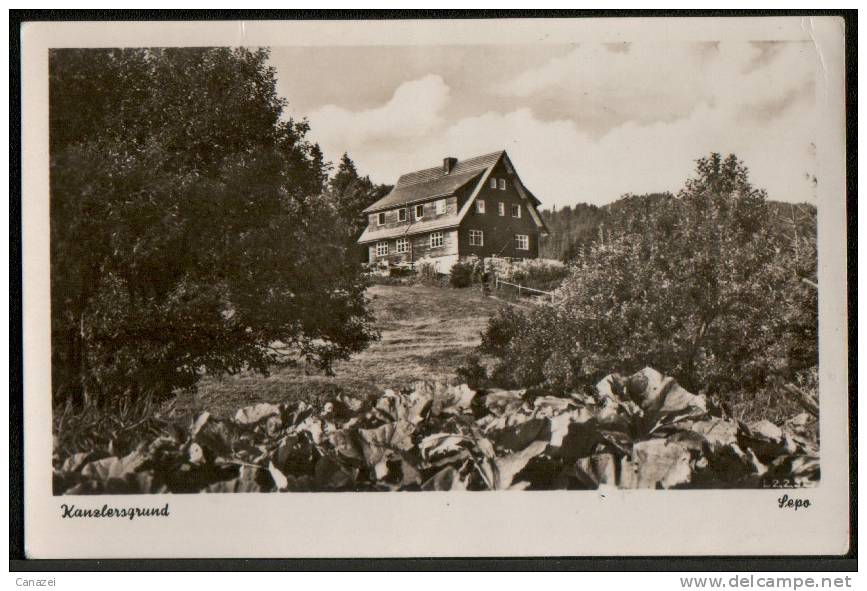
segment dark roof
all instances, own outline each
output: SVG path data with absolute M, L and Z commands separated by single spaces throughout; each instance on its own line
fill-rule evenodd
M 522 187 L 532 203 L 537 207 L 541 205 L 541 201 L 528 189 L 522 184 Z
M 364 214 L 405 204 L 432 198 L 439 196 L 450 195 L 478 177 L 487 169 L 496 164 L 504 152 L 499 151 L 492 153 L 459 161 L 452 167 L 451 173 L 446 174 L 442 166 L 425 169 L 405 174 L 401 176 L 390 193 L 365 209 Z
M 386 228 L 380 228 L 370 225 L 367 227 L 359 238 L 357 242 L 361 244 L 379 240 L 385 240 L 402 236 L 409 236 L 424 232 L 428 232 L 433 231 L 456 227 L 460 224 L 460 217 L 457 215 L 451 215 L 438 218 L 413 222 L 408 225 L 403 225 Z

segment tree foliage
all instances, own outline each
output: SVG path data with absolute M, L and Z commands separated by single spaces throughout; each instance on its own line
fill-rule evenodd
M 815 486 L 821 478 L 814 422 L 803 416 L 778 426 L 764 420 L 750 424 L 721 417 L 705 396 L 695 395 L 650 367 L 630 376 L 608 375 L 585 395 L 531 396 L 529 392 L 494 390 L 476 392 L 464 385 L 454 386 L 421 381 L 404 390 L 363 398 L 340 394 L 323 403 L 257 404 L 239 409 L 232 419 L 215 417 L 206 412 L 182 419 L 154 416 L 113 434 L 95 428 L 92 422 L 59 425 L 53 463 L 54 494 L 84 495 L 95 494 L 382 491 L 583 490 L 614 486 L 624 489 L 693 488 L 765 488 L 785 482 L 794 487 Z M 100 517 L 127 517 L 123 515 L 101 513 Z
M 600 207 L 585 203 L 578 203 L 573 206 L 566 206 L 559 209 L 543 210 L 542 215 L 550 231 L 549 235 L 543 238 L 540 247 L 540 257 L 568 261 L 576 258 L 580 250 L 604 238 L 610 232 L 611 228 L 624 213 L 636 208 L 653 208 L 660 202 L 670 199 L 672 195 L 668 193 L 651 193 L 640 195 L 627 194 L 617 201 Z
M 339 221 L 338 235 L 334 237 L 345 243 L 350 253 L 358 261 L 367 263 L 368 257 L 367 247 L 357 244 L 357 240 L 366 226 L 367 220 L 362 211 L 367 207 L 387 194 L 391 189 L 391 185 L 379 185 L 372 182 L 368 176 L 361 176 L 348 154 L 344 153 L 334 173 L 328 181 L 326 195 Z
M 50 54 L 51 247 L 53 375 L 54 400 L 103 403 L 121 398 L 164 397 L 177 388 L 193 387 L 203 370 L 217 374 L 249 368 L 263 372 L 279 357 L 272 346 L 278 342 L 323 368 L 365 346 L 374 336 L 363 295 L 364 284 L 345 253 L 347 245 L 325 239 L 341 222 L 323 195 L 328 172 L 318 146 L 307 139 L 308 124 L 282 118 L 284 101 L 276 95 L 274 69 L 267 66 L 267 50 L 193 49 L 56 50 Z
M 498 380 L 522 385 L 539 384 L 573 387 L 590 382 L 616 368 L 629 373 L 650 365 L 672 375 L 687 388 L 717 393 L 756 392 L 780 380 L 791 380 L 817 364 L 817 290 L 803 279 L 815 281 L 816 265 L 815 226 L 810 232 L 781 230 L 778 212 L 768 206 L 765 192 L 750 185 L 747 168 L 733 154 L 726 158 L 715 154 L 697 161 L 696 176 L 688 180 L 678 196 L 658 199 L 650 206 L 624 207 L 621 214 L 609 220 L 606 237 L 580 249 L 559 292 L 560 304 L 525 314 L 511 309 L 494 318 L 483 338 L 482 351 L 500 359 L 494 372 Z
M 381 198 L 391 190 L 391 185 L 379 185 L 372 182 L 368 176 L 361 176 L 348 154 L 344 153 L 333 176 L 328 180 L 328 194 L 336 209 L 348 236 L 352 241 L 356 240 L 366 226 L 367 221 L 362 212 L 367 207 Z

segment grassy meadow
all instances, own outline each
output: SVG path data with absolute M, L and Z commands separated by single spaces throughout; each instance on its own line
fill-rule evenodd
M 384 388 L 396 388 L 418 380 L 453 381 L 464 358 L 480 341 L 480 334 L 492 314 L 506 303 L 495 298 L 484 296 L 478 288 L 455 289 L 417 284 L 413 285 L 372 285 L 367 292 L 382 339 L 349 360 L 335 363 L 333 376 L 327 376 L 312 369 L 301 367 L 282 367 L 273 369 L 268 377 L 250 372 L 219 378 L 206 376 L 200 383 L 197 393 L 184 393 L 173 403 L 176 409 L 192 411 L 207 410 L 217 416 L 232 415 L 238 408 L 258 402 L 278 403 L 301 398 L 313 402 L 341 390 L 364 394 L 380 394 Z

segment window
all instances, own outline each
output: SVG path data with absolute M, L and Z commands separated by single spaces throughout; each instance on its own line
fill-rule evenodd
M 516 234 L 515 237 L 515 248 L 518 250 L 529 250 L 529 235 L 524 235 Z
M 384 225 L 385 223 L 385 212 L 382 212 L 377 214 L 377 224 L 380 225 Z
M 521 218 L 521 208 L 520 204 L 512 204 L 511 207 L 511 216 L 515 218 Z
M 388 242 L 378 242 L 376 245 L 376 252 L 377 256 L 387 256 L 389 251 L 389 247 Z
M 498 205 L 498 212 L 499 216 L 505 216 L 505 203 L 503 202 L 499 202 Z
M 441 199 L 437 201 L 436 202 L 436 214 L 438 215 L 445 214 L 447 210 L 447 204 L 445 199 Z
M 430 247 L 432 248 L 443 247 L 443 232 L 432 232 L 430 235 Z
M 415 208 L 414 215 L 416 220 L 421 219 L 423 218 L 424 214 L 424 206 L 420 204 L 421 205 L 416 205 Z
M 407 213 L 408 213 L 406 208 L 402 208 L 398 210 L 398 220 L 399 222 L 403 222 L 407 220 Z
M 480 199 L 476 200 L 476 212 L 480 214 L 484 214 L 485 212 L 485 201 L 483 200 Z
M 500 190 L 505 190 L 506 188 L 506 180 L 501 178 L 502 179 L 498 179 L 499 187 Z
M 396 242 L 396 253 L 402 254 L 408 252 L 408 239 L 404 238 L 399 238 Z
M 470 230 L 469 234 L 470 246 L 483 246 L 483 231 L 479 230 Z
M 496 189 L 497 187 L 497 179 L 493 177 L 491 177 L 489 183 L 489 187 L 492 189 Z

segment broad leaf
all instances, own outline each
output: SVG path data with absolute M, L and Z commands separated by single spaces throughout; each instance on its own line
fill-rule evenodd
M 636 487 L 641 488 L 669 488 L 688 483 L 691 477 L 692 471 L 690 464 L 690 452 L 683 446 L 675 442 L 670 443 L 663 439 L 652 439 L 636 443 L 633 448 L 632 461 L 636 465 L 637 477 Z
M 451 466 L 448 466 L 439 471 L 432 477 L 425 481 L 421 488 L 426 491 L 463 491 L 467 489 L 467 483 L 461 478 L 457 469 Z
M 317 490 L 338 490 L 351 488 L 355 482 L 358 474 L 358 469 L 346 467 L 330 456 L 324 456 L 316 463 L 314 479 Z
M 709 446 L 711 453 L 718 453 L 722 448 L 737 444 L 738 425 L 736 422 L 719 418 L 712 418 L 707 420 L 696 422 L 692 424 L 691 431 L 703 436 Z
M 259 403 L 254 405 L 239 409 L 235 415 L 234 421 L 242 425 L 249 425 L 254 424 L 270 416 L 276 415 L 280 416 L 280 409 L 277 405 L 266 403 Z
M 547 441 L 535 441 L 519 452 L 496 458 L 494 461 L 495 470 L 494 489 L 499 490 L 508 489 L 513 483 L 514 478 L 520 471 L 524 469 L 529 461 L 543 453 L 547 447 Z
M 138 452 L 133 452 L 123 458 L 111 457 L 106 458 L 89 463 L 82 468 L 82 476 L 95 479 L 102 482 L 106 482 L 110 479 L 122 479 L 129 475 L 134 473 L 146 460 L 145 456 Z

